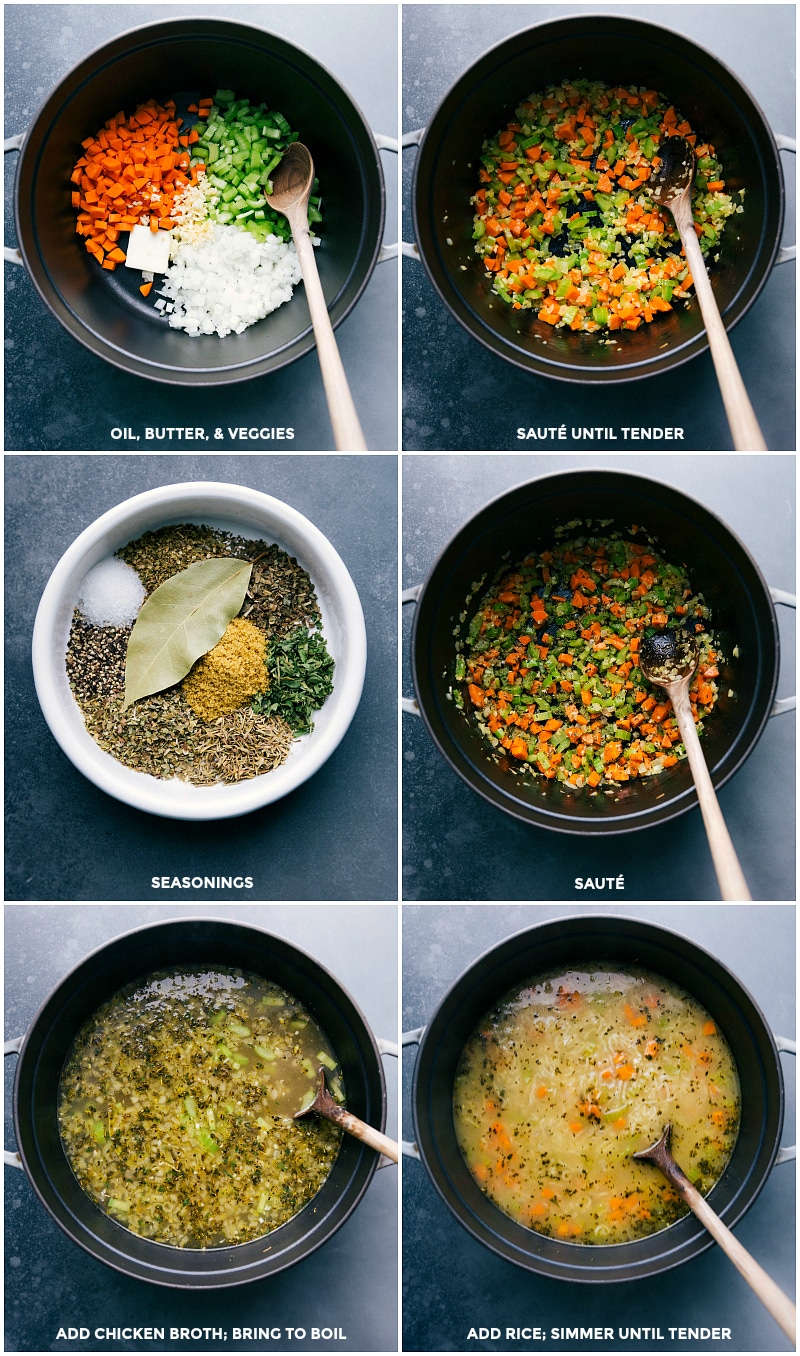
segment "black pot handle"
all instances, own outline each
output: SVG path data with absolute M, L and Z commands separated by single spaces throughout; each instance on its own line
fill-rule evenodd
M 419 147 L 427 129 L 423 127 L 404 134 L 401 139 L 401 145 L 402 149 Z M 779 248 L 775 261 L 775 266 L 794 260 L 796 256 L 796 244 Z M 796 139 L 775 132 L 775 139 L 778 150 L 786 150 L 792 153 L 796 153 Z M 402 241 L 399 246 L 401 255 L 415 259 L 419 262 L 420 256 L 418 247 L 415 242 L 408 242 Z
M 426 1027 L 422 1027 L 403 1033 L 401 1042 L 403 1047 L 410 1045 L 419 1045 L 423 1037 Z M 796 1157 L 796 1145 L 789 1145 L 780 1147 L 775 1160 L 775 1166 L 785 1162 L 794 1161 Z M 775 1040 L 778 1051 L 796 1055 L 796 1041 L 776 1035 Z M 419 1160 L 421 1156 L 416 1142 L 402 1140 L 401 1145 L 403 1156 Z
M 387 1055 L 399 1058 L 399 1051 L 397 1043 L 380 1038 L 377 1042 L 379 1052 L 382 1056 Z M 4 1150 L 4 1164 L 22 1170 L 22 1165 L 18 1152 Z M 4 1043 L 4 1056 L 19 1053 L 24 1037 L 19 1037 Z M 390 1165 L 391 1160 L 382 1156 L 378 1164 L 379 1168 Z
M 13 1054 L 18 1054 L 23 1043 L 24 1037 L 18 1037 L 4 1043 L 4 1057 Z M 12 1151 L 4 1150 L 4 1163 L 9 1166 L 22 1170 L 22 1164 L 18 1151 Z
M 374 132 L 375 143 L 379 151 L 385 150 L 397 154 L 399 150 L 398 138 Z M 376 262 L 379 264 L 391 259 L 397 258 L 400 248 L 399 241 L 388 244 L 381 245 Z
M 774 603 L 796 608 L 796 596 L 784 590 L 770 587 L 769 593 Z M 796 694 L 786 698 L 776 699 L 769 714 L 775 716 L 796 709 Z M 420 710 L 415 698 L 406 698 L 401 695 L 400 700 L 401 710 L 405 713 L 421 716 Z M 416 603 L 422 590 L 422 586 L 418 585 L 405 590 L 401 595 L 401 604 Z
M 377 1040 L 378 1049 L 381 1056 L 387 1055 L 395 1058 L 399 1058 L 399 1048 L 397 1042 L 387 1040 L 379 1037 Z M 394 1165 L 392 1160 L 384 1155 L 379 1158 L 378 1169 Z
M 405 590 L 401 593 L 401 602 L 403 606 L 410 603 L 416 603 L 422 590 L 422 586 L 418 585 Z M 400 700 L 400 705 L 403 712 L 419 716 L 421 715 L 418 704 L 415 698 L 404 698 L 401 693 Z
M 796 1145 L 781 1146 L 778 1151 L 775 1161 L 776 1166 L 785 1162 L 794 1161 L 796 1157 Z M 778 1051 L 796 1055 L 796 1041 L 779 1036 L 775 1036 L 775 1040 Z
M 4 154 L 20 151 L 24 140 L 25 134 L 23 133 L 4 140 Z M 22 266 L 23 262 L 21 254 L 18 248 L 9 247 L 4 245 L 4 261 Z
M 775 139 L 779 151 L 786 150 L 792 153 L 796 153 L 796 139 L 775 132 Z M 796 258 L 796 245 L 790 245 L 779 249 L 775 262 L 777 266 Z
M 402 1034 L 401 1043 L 403 1047 L 410 1045 L 419 1045 L 423 1037 L 425 1030 L 425 1026 L 421 1027 Z M 401 1144 L 402 1156 L 420 1160 L 421 1156 L 416 1142 L 402 1140 Z
M 796 609 L 796 596 L 786 591 L 774 588 L 769 589 L 773 603 L 787 606 Z M 770 712 L 770 716 L 778 715 L 796 708 L 796 694 L 786 698 L 776 700 Z

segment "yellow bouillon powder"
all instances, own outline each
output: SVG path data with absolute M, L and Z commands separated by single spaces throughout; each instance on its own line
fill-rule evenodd
M 266 636 L 257 626 L 243 618 L 235 618 L 230 623 L 218 644 L 196 662 L 182 683 L 183 694 L 192 710 L 204 720 L 211 721 L 235 711 L 268 686 L 268 677 L 266 669 Z

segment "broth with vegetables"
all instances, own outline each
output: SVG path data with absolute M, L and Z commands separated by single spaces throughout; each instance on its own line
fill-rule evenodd
M 632 1160 L 633 1153 L 654 1143 L 671 1120 L 673 1155 L 696 1187 L 705 1195 L 721 1176 L 735 1145 L 739 1121 L 739 1081 L 732 1054 L 721 1032 L 699 1003 L 672 982 L 640 969 L 601 965 L 554 971 L 505 995 L 472 1033 L 460 1057 L 453 1090 L 453 1113 L 458 1144 L 472 1175 L 489 1198 L 517 1222 L 539 1233 L 588 1245 L 624 1242 L 658 1231 L 687 1213 L 687 1207 L 653 1165 Z
M 235 969 L 179 968 L 128 986 L 103 1005 L 78 1034 L 62 1071 L 58 1115 L 62 1143 L 71 1168 L 84 1191 L 115 1220 L 143 1237 L 180 1247 L 216 1247 L 260 1237 L 288 1221 L 312 1199 L 330 1173 L 342 1136 L 338 1128 L 321 1118 L 291 1119 L 313 1100 L 319 1067 L 326 1067 L 332 1096 L 343 1103 L 344 1089 L 338 1060 L 322 1030 L 297 1000 L 273 983 Z

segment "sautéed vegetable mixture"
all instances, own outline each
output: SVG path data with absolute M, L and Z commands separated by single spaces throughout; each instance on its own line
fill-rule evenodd
M 342 1134 L 335 1125 L 316 1117 L 295 1121 L 292 1116 L 311 1102 L 320 1065 L 328 1068 L 331 1093 L 344 1102 L 341 1069 L 328 1041 L 306 1010 L 284 990 L 255 976 L 231 969 L 179 969 L 128 986 L 103 1005 L 79 1033 L 61 1074 L 59 1124 L 65 1154 L 83 1190 L 114 1219 L 141 1236 L 179 1247 L 213 1247 L 242 1242 L 265 1235 L 295 1216 L 321 1188 L 334 1163 Z
M 647 185 L 661 164 L 659 152 L 665 138 L 678 133 L 693 145 L 697 164 L 691 209 L 702 252 L 713 257 L 728 219 L 744 209 L 729 193 L 713 145 L 702 140 L 662 94 L 644 87 L 610 87 L 600 82 L 578 80 L 549 88 L 524 100 L 505 129 L 483 144 L 480 186 L 471 200 L 475 209 L 473 236 L 494 292 L 513 308 L 534 311 L 538 319 L 555 328 L 607 335 L 609 331 L 636 330 L 690 295 L 692 280 L 670 212 L 655 203 Z
M 581 524 L 569 523 L 554 548 L 532 553 L 516 567 L 503 569 L 482 598 L 456 659 L 453 701 L 475 717 L 482 734 L 507 769 L 529 772 L 579 788 L 610 787 L 669 769 L 686 755 L 669 698 L 647 682 L 637 664 L 640 638 L 668 628 L 691 634 L 697 643 L 699 661 L 690 685 L 690 701 L 699 735 L 718 698 L 719 655 L 709 624 L 710 611 L 682 568 L 668 563 L 648 541 L 623 539 L 619 534 L 594 535 L 587 523 L 585 536 L 562 539 Z
M 732 1054 L 720 1030 L 698 1003 L 675 984 L 643 970 L 601 965 L 554 971 L 507 994 L 479 1024 L 462 1051 L 454 1085 L 453 1108 L 458 1144 L 472 1175 L 489 1198 L 516 1221 L 540 1233 L 588 1245 L 624 1242 L 658 1231 L 688 1212 L 678 1195 L 651 1165 L 634 1161 L 630 1155 L 653 1144 L 671 1120 L 673 1154 L 694 1185 L 705 1195 L 723 1173 L 735 1145 L 739 1119 L 739 1082 Z

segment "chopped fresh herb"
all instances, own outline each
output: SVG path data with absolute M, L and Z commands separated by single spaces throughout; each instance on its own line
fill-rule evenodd
M 298 628 L 279 640 L 271 640 L 267 650 L 267 668 L 269 675 L 269 686 L 266 692 L 258 696 L 252 704 L 253 710 L 262 715 L 277 715 L 287 723 L 295 735 L 309 733 L 313 730 L 312 713 L 320 708 L 333 690 L 334 661 L 328 650 L 324 636 L 318 631 L 308 631 Z

